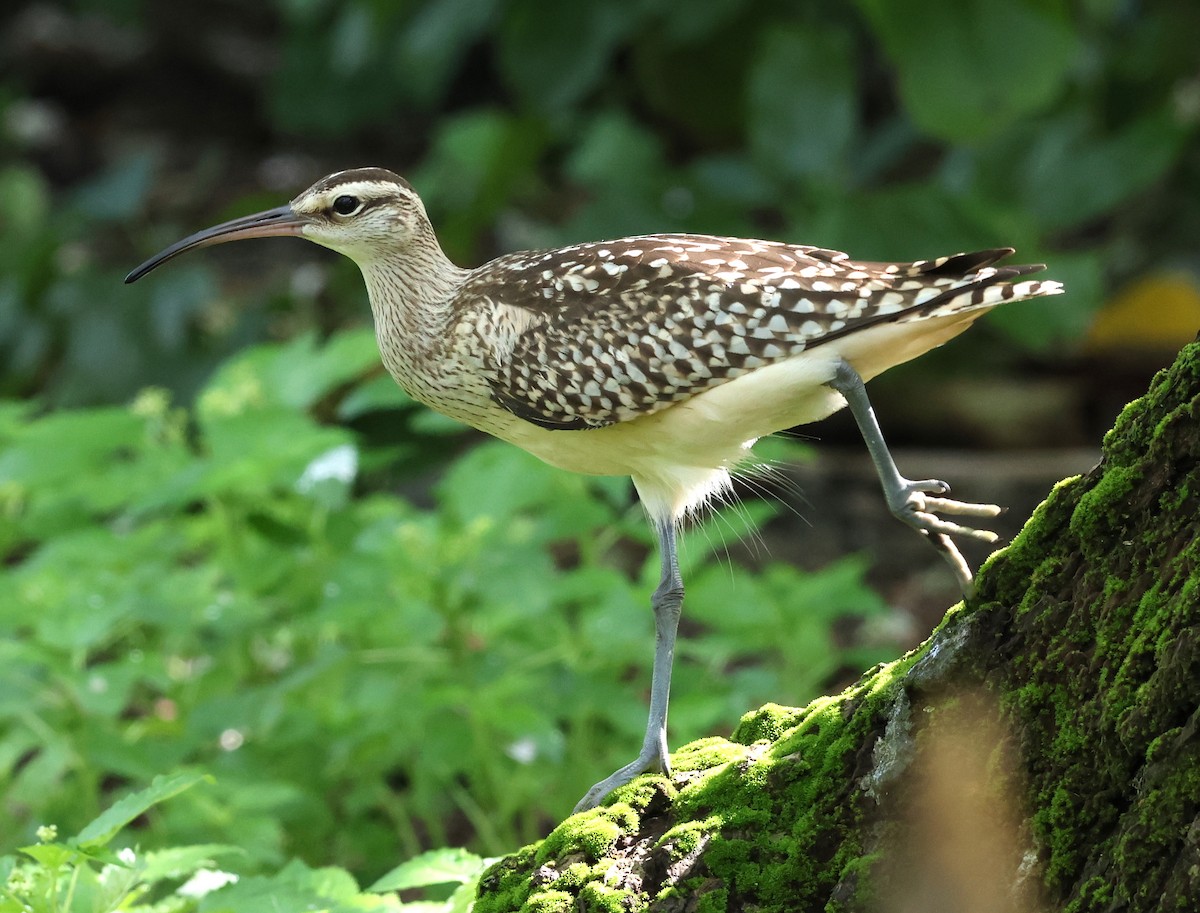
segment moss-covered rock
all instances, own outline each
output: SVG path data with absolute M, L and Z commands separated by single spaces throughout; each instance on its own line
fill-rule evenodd
M 555 911 L 827 911 L 920 909 L 921 896 L 959 896 L 958 909 L 973 909 L 970 891 L 991 897 L 994 910 L 1147 911 L 1194 909 L 1200 893 L 1200 402 L 1200 344 L 1193 344 L 1120 417 L 1104 443 L 1104 459 L 1091 473 L 1058 484 L 1017 538 L 982 567 L 974 600 L 951 611 L 926 644 L 894 663 L 875 668 L 845 692 L 798 709 L 769 705 L 745 716 L 730 740 L 708 739 L 686 746 L 673 757 L 673 778 L 641 778 L 610 797 L 608 806 L 568 819 L 545 840 L 498 863 L 482 880 L 476 913 Z

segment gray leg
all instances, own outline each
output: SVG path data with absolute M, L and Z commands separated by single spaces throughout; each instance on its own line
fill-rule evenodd
M 595 807 L 612 791 L 647 771 L 660 771 L 669 774 L 666 727 L 674 648 L 684 593 L 684 588 L 678 565 L 675 525 L 669 521 L 664 524 L 655 523 L 662 568 L 661 580 L 652 597 L 656 631 L 656 643 L 652 677 L 649 717 L 642 747 L 634 761 L 592 786 L 575 807 L 576 813 Z
M 942 519 L 937 513 L 976 517 L 995 517 L 1002 511 L 997 505 L 976 504 L 928 496 L 946 494 L 950 485 L 940 480 L 910 481 L 900 474 L 882 436 L 861 377 L 848 362 L 842 361 L 829 385 L 844 396 L 861 432 L 879 476 L 888 505 L 894 515 L 929 539 L 951 566 L 965 597 L 973 595 L 973 574 L 950 536 L 959 535 L 993 543 L 998 535 L 988 530 L 977 530 Z

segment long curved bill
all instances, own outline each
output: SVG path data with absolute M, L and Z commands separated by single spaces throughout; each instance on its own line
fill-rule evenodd
M 190 250 L 241 239 L 278 236 L 300 236 L 307 219 L 294 212 L 289 205 L 280 207 L 231 220 L 195 233 L 173 244 L 147 260 L 129 273 L 124 280 L 126 284 L 134 282 L 155 268 L 178 255 Z

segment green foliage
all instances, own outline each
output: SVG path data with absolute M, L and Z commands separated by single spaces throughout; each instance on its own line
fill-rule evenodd
M 588 3 L 545 4 L 537 0 L 511 0 L 497 35 L 500 70 L 512 88 L 518 104 L 551 116 L 564 114 L 579 106 L 580 102 L 604 80 L 611 60 L 622 40 L 638 19 L 621 0 L 594 0 Z
M 157 778 L 148 788 L 127 795 L 72 837 L 60 842 L 56 825 L 43 825 L 37 829 L 38 843 L 20 848 L 21 857 L 0 856 L 0 913 L 192 913 L 236 910 L 240 913 L 273 913 L 281 909 L 321 911 L 412 911 L 416 913 L 467 913 L 479 876 L 490 861 L 459 850 L 432 851 L 408 861 L 367 891 L 361 891 L 350 873 L 331 867 L 313 869 L 295 860 L 271 875 L 243 876 L 217 867 L 218 858 L 233 863 L 242 852 L 235 846 L 207 844 L 143 851 L 126 847 L 114 853 L 107 847 L 137 815 L 159 811 L 160 804 L 198 784 L 203 778 L 191 774 Z M 403 889 L 446 899 L 402 902 L 392 893 Z M 452 885 L 452 893 L 439 886 Z
M 273 1 L 248 13 L 182 2 L 175 28 L 134 5 L 75 4 L 140 47 L 166 47 L 159 55 L 107 61 L 128 89 L 95 99 L 99 114 L 25 88 L 63 61 L 17 58 L 14 78 L 0 82 L 0 150 L 14 156 L 0 174 L 0 394 L 46 393 L 56 403 L 122 402 L 148 383 L 165 385 L 187 402 L 217 362 L 247 342 L 319 323 L 326 329 L 364 311 L 361 286 L 349 265 L 313 266 L 286 292 L 273 272 L 242 270 L 249 282 L 233 297 L 200 256 L 118 293 L 115 281 L 147 253 L 217 218 L 276 203 L 328 168 L 382 163 L 405 173 L 419 186 L 450 255 L 470 265 L 507 250 L 665 229 L 773 237 L 846 249 L 872 259 L 924 257 L 975 246 L 1010 245 L 1069 281 L 1069 296 L 1016 309 L 989 321 L 1012 361 L 1071 349 L 1116 284 L 1191 259 L 1200 216 L 1200 170 L 1192 149 L 1199 120 L 1192 37 L 1200 28 L 1200 6 L 994 0 L 788 4 L 717 0 L 684 5 L 657 0 L 548 5 L 535 0 Z M 132 142 L 112 128 L 85 168 L 52 187 L 36 165 L 47 157 L 34 130 L 13 126 L 64 109 L 73 113 L 57 143 L 70 149 L 94 120 L 141 124 Z M 187 103 L 163 108 L 162 97 L 189 97 L 193 84 L 221 113 L 204 121 Z M 256 72 L 248 62 L 234 98 L 227 95 L 233 58 L 279 62 Z M 275 173 L 281 149 L 310 155 Z M 238 200 L 239 192 L 266 179 L 272 190 Z M 186 56 L 174 44 L 185 27 L 190 35 Z
M 1200 6 L 993 0 L 790 4 L 733 0 L 543 4 L 532 0 L 285 0 L 224 10 L 183 1 L 164 19 L 138 4 L 81 0 L 39 26 L 76 28 L 57 42 L 6 35 L 14 57 L 0 87 L 0 559 L 0 794 L 10 825 L 0 839 L 15 849 L 44 821 L 78 830 L 131 789 L 170 771 L 204 771 L 216 779 L 132 820 L 137 839 L 175 848 L 129 868 L 71 851 L 11 864 L 53 909 L 162 900 L 162 909 L 253 909 L 278 897 L 299 908 L 371 908 L 348 875 L 285 860 L 338 864 L 371 878 L 428 846 L 463 843 L 494 853 L 541 835 L 592 781 L 628 759 L 641 734 L 652 629 L 646 602 L 658 571 L 626 482 L 570 477 L 496 444 L 455 459 L 430 496 L 422 473 L 466 449 L 460 431 L 411 403 L 380 371 L 369 331 L 327 332 L 365 314 L 362 284 L 351 265 L 317 254 L 302 268 L 257 269 L 272 256 L 305 256 L 291 241 L 182 261 L 129 288 L 119 279 L 140 258 L 199 226 L 279 202 L 325 168 L 381 163 L 408 174 L 420 189 L 449 254 L 467 264 L 513 249 L 665 229 L 784 238 L 893 259 L 1012 243 L 1023 261 L 1047 260 L 1070 295 L 1002 308 L 986 322 L 1013 360 L 1052 351 L 1060 364 L 1117 282 L 1193 256 L 1200 220 L 1195 46 Z M 729 514 L 686 537 L 689 636 L 681 643 L 672 713 L 674 740 L 726 730 L 733 716 L 766 699 L 803 700 L 840 664 L 865 665 L 887 652 L 842 648 L 829 634 L 833 619 L 882 610 L 853 559 L 816 576 L 777 566 L 733 574 L 712 559 L 716 540 L 745 532 L 746 519 Z M 168 882 L 237 845 L 247 878 L 203 900 L 181 898 Z M 468 878 L 473 861 L 439 855 L 380 882 L 398 890 L 446 868 Z M 460 909 L 466 893 L 448 888 L 431 901 Z M 38 117 L 66 125 L 39 141 Z M 244 348 L 271 335 L 290 342 Z
M 0 395 L 10 396 L 40 391 L 52 402 L 111 402 L 129 398 L 153 376 L 168 376 L 179 388 L 190 392 L 221 356 L 233 349 L 232 333 L 219 338 L 196 327 L 196 321 L 218 292 L 209 272 L 196 264 L 184 265 L 154 287 L 128 289 L 122 294 L 112 294 L 120 285 L 121 267 L 104 257 L 100 242 L 135 216 L 149 190 L 154 168 L 148 155 L 129 158 L 57 200 L 40 174 L 23 164 L 0 168 L 0 197 L 6 201 L 0 232 Z M 50 364 L 54 365 L 53 377 L 44 377 Z
M 857 74 L 854 62 L 855 47 L 848 32 L 842 28 L 814 29 L 799 27 L 769 32 L 764 37 L 762 54 L 749 76 L 749 111 L 747 131 L 756 162 L 764 171 L 792 179 L 819 178 L 845 180 L 846 158 L 859 134 Z M 780 92 L 780 86 L 804 87 L 800 92 Z
M 78 828 L 122 788 L 180 768 L 211 773 L 216 784 L 181 797 L 156 812 L 143 836 L 166 844 L 225 843 L 243 847 L 254 864 L 277 865 L 292 855 L 378 874 L 392 859 L 465 838 L 493 853 L 534 838 L 600 776 L 628 760 L 641 735 L 653 635 L 648 599 L 658 573 L 645 526 L 624 479 L 592 479 L 559 472 L 498 441 L 471 449 L 449 467 L 436 489 L 436 511 L 370 488 L 358 467 L 373 461 L 369 447 L 346 428 L 313 420 L 314 411 L 336 414 L 386 402 L 401 423 L 412 409 L 403 395 L 369 394 L 375 347 L 368 332 L 354 331 L 317 346 L 310 337 L 252 349 L 220 368 L 191 411 L 175 407 L 161 390 L 147 390 L 130 405 L 38 415 L 21 403 L 0 407 L 0 552 L 9 568 L 0 581 L 0 788 L 13 819 L 10 841 L 47 820 Z M 814 577 L 786 567 L 733 575 L 710 556 L 724 528 L 739 536 L 746 521 L 734 516 L 694 531 L 684 541 L 693 623 L 710 632 L 681 646 L 672 724 L 676 741 L 727 729 L 746 706 L 774 697 L 811 695 L 838 664 L 872 662 L 889 652 L 850 653 L 831 642 L 830 620 L 884 607 L 862 586 L 853 561 Z M 437 426 L 408 446 L 410 455 L 444 448 L 451 439 Z M 139 811 L 119 804 L 103 835 Z
M 932 135 L 951 140 L 973 140 L 997 135 L 1023 118 L 1046 111 L 1063 89 L 1080 53 L 1080 40 L 1065 5 L 1057 2 L 980 0 L 932 0 L 905 6 L 878 0 L 859 0 L 899 73 L 899 88 L 914 120 Z

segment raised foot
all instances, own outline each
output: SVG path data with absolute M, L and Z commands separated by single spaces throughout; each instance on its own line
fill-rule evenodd
M 960 536 L 990 543 L 998 540 L 998 535 L 990 530 L 972 528 L 943 518 L 940 514 L 963 517 L 993 518 L 1002 513 L 1003 509 L 996 505 L 965 502 L 939 497 L 949 492 L 950 487 L 946 482 L 936 479 L 916 481 L 904 479 L 897 491 L 888 493 L 889 507 L 895 516 L 928 538 L 951 566 L 965 597 L 973 595 L 973 574 L 951 537 Z
M 572 813 L 579 813 L 593 808 L 599 805 L 607 795 L 617 788 L 630 782 L 641 774 L 649 772 L 660 772 L 670 776 L 670 767 L 665 755 L 657 749 L 645 747 L 636 759 L 592 786 L 574 808 Z
M 987 518 L 996 517 L 1004 511 L 997 505 L 972 503 L 937 497 L 948 492 L 951 487 L 944 481 L 932 479 L 919 481 L 904 480 L 901 489 L 893 496 L 889 496 L 889 505 L 894 515 L 921 533 L 928 535 L 939 533 L 952 536 L 962 536 L 993 543 L 998 537 L 995 532 L 967 527 L 944 519 L 937 514 Z

